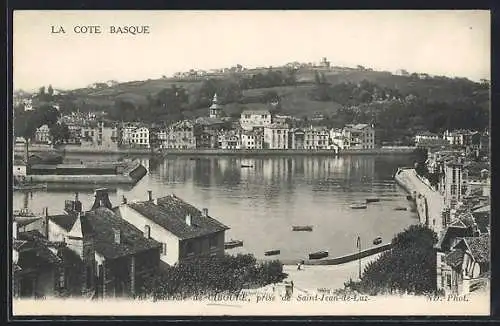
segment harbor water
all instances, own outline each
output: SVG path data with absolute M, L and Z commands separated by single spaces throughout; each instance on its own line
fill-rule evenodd
M 360 236 L 362 249 L 373 247 L 372 240 L 380 235 L 385 243 L 390 242 L 393 236 L 412 224 L 419 223 L 415 212 L 398 210 L 394 208 L 409 205 L 405 191 L 396 184 L 393 177 L 398 167 L 412 165 L 413 157 L 406 155 L 372 156 L 366 155 L 337 157 L 321 156 L 286 156 L 246 158 L 233 156 L 201 157 L 174 156 L 163 159 L 140 158 L 149 173 L 134 186 L 114 186 L 110 193 L 111 202 L 117 206 L 125 195 L 129 201 L 148 199 L 148 190 L 152 191 L 154 197 L 167 195 L 172 193 L 199 208 L 208 208 L 210 215 L 230 227 L 226 234 L 226 241 L 232 239 L 243 240 L 244 247 L 232 249 L 227 252 L 250 252 L 259 258 L 306 259 L 310 252 L 328 250 L 330 258 L 357 252 L 356 241 Z M 72 199 L 76 190 L 85 209 L 90 209 L 93 202 L 93 189 L 99 185 L 62 186 L 52 185 L 47 190 L 24 193 L 14 192 L 13 209 L 27 207 L 36 213 L 42 212 L 44 207 L 49 207 L 49 214 L 61 214 L 66 199 Z M 87 155 L 69 154 L 65 158 L 67 162 L 116 160 L 119 155 Z M 350 209 L 351 204 L 373 197 L 381 198 L 379 202 L 368 203 L 366 209 Z M 313 231 L 293 232 L 292 226 L 312 225 Z M 264 257 L 264 251 L 280 249 L 280 256 Z

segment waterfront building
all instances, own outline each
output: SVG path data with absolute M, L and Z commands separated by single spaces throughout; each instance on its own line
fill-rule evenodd
M 307 149 L 317 150 L 320 149 L 329 149 L 329 131 L 324 127 L 311 127 L 304 129 L 304 148 Z
M 46 123 L 38 128 L 37 129 L 35 133 L 35 142 L 38 143 L 46 144 L 50 144 L 52 138 L 50 134 L 50 129 Z
M 168 136 L 166 129 L 158 129 L 156 133 L 157 145 L 160 149 L 167 148 Z
M 262 131 L 258 129 L 253 129 L 255 130 L 249 131 L 243 130 L 241 133 L 241 148 L 244 149 L 262 149 L 263 143 L 263 135 Z
M 302 150 L 306 148 L 305 143 L 305 136 L 306 134 L 303 128 L 291 128 L 289 132 L 290 147 L 291 149 L 295 149 Z
M 375 133 L 373 125 L 365 124 L 347 124 L 342 131 L 342 135 L 344 138 L 344 144 L 343 149 L 373 149 L 375 146 Z
M 215 93 L 212 101 L 212 105 L 210 106 L 209 113 L 209 117 L 212 118 L 221 118 L 222 114 L 222 109 L 219 104 L 217 96 L 217 94 Z
M 131 143 L 132 147 L 145 148 L 150 148 L 150 131 L 148 127 L 144 125 L 141 126 L 132 131 L 131 136 Z
M 415 144 L 418 146 L 419 143 L 423 141 L 429 141 L 427 140 L 434 141 L 442 138 L 437 134 L 426 131 L 418 133 L 415 137 Z
M 238 130 L 225 130 L 218 133 L 218 147 L 222 149 L 241 149 L 241 143 L 240 134 Z
M 226 129 L 231 129 L 229 123 L 219 118 L 199 117 L 194 122 L 195 130 L 194 134 L 196 139 L 196 148 L 218 148 L 218 135 L 221 130 Z
M 289 149 L 289 127 L 285 124 L 270 124 L 272 125 L 265 126 L 263 130 L 264 131 L 263 136 L 264 134 L 263 149 Z
M 187 120 L 183 120 L 175 123 L 168 128 L 167 133 L 167 139 L 166 148 L 175 149 L 192 149 L 196 148 L 196 139 L 195 135 L 196 131 L 196 126 L 191 121 Z
M 453 161 L 448 161 L 444 164 L 443 171 L 439 184 L 439 188 L 444 200 L 444 206 L 453 209 L 461 199 L 462 197 L 463 164 L 455 160 L 451 160 Z
M 240 116 L 240 123 L 241 127 L 245 130 L 251 130 L 257 127 L 265 127 L 270 126 L 273 122 L 273 118 L 271 112 L 268 110 L 243 110 Z
M 128 203 L 124 200 L 117 210 L 122 218 L 145 232 L 145 236 L 154 239 L 162 244 L 161 260 L 169 265 L 202 257 L 222 257 L 224 253 L 224 246 L 225 232 L 229 228 L 215 219 L 209 216 L 208 209 L 204 208 L 201 211 L 174 195 L 157 198 L 153 198 L 151 191 L 147 201 L 139 201 Z
M 472 132 L 468 130 L 460 130 L 450 131 L 446 130 L 443 134 L 443 139 L 447 140 L 450 145 L 459 146 L 466 146 L 470 144 L 472 138 L 473 132 Z
M 114 123 L 106 121 L 89 121 L 79 128 L 74 126 L 74 130 L 80 129 L 81 135 L 81 140 L 80 142 L 82 147 L 102 147 L 112 149 L 118 148 L 118 128 Z
M 120 146 L 123 146 L 128 147 L 132 145 L 132 136 L 134 132 L 140 125 L 139 123 L 127 122 L 125 123 L 121 123 L 121 124 L 118 129 L 119 140 L 118 142 Z

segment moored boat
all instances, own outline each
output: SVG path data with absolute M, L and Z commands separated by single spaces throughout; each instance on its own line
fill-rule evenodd
M 402 211 L 406 211 L 407 209 L 407 207 L 395 207 L 394 210 Z
M 319 252 L 310 253 L 309 255 L 309 259 L 311 260 L 316 259 L 320 259 L 328 257 L 329 254 L 328 251 L 317 251 Z
M 229 241 L 224 243 L 224 248 L 226 249 L 230 249 L 238 247 L 242 247 L 243 245 L 243 241 L 241 240 L 232 240 L 232 239 Z
M 309 225 L 305 225 L 307 226 L 292 226 L 292 231 L 311 231 L 313 230 L 313 226 Z
M 241 168 L 252 168 L 253 166 L 252 165 L 242 164 L 241 163 Z
M 280 254 L 280 250 L 276 250 L 278 249 L 274 250 L 265 251 L 264 255 L 267 256 L 279 255 Z
M 370 203 L 379 202 L 380 200 L 380 198 L 374 197 L 369 197 L 371 198 L 366 198 L 366 203 Z
M 406 199 L 411 201 L 412 199 L 413 201 L 413 197 L 411 195 L 407 195 L 406 198 Z
M 368 206 L 364 203 L 352 203 L 350 206 L 351 209 L 366 209 L 367 207 Z

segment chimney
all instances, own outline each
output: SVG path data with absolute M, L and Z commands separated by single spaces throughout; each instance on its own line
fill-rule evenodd
M 107 209 L 112 209 L 112 205 L 109 199 L 108 189 L 106 188 L 95 189 L 95 199 L 94 203 L 92 207 L 92 210 L 103 206 L 109 208 Z
M 189 226 L 191 226 L 191 215 L 189 214 L 187 214 L 185 220 L 186 224 Z
M 153 200 L 152 195 L 152 191 L 150 190 L 148 190 L 148 200 L 151 201 Z
M 207 208 L 203 208 L 202 211 L 202 216 L 204 217 L 208 217 L 208 209 Z
M 17 239 L 18 227 L 18 225 L 16 221 L 13 221 L 12 226 L 13 229 L 12 230 L 13 234 L 12 232 L 12 237 L 13 239 Z
M 121 234 L 120 229 L 115 228 L 113 229 L 114 233 L 114 243 L 117 244 L 121 244 Z

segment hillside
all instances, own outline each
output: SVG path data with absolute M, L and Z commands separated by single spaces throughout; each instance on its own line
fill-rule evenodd
M 329 126 L 341 126 L 347 123 L 357 123 L 376 122 L 385 140 L 408 139 L 410 134 L 422 130 L 440 132 L 446 129 L 463 128 L 485 129 L 489 124 L 489 85 L 460 78 L 432 77 L 424 74 L 401 76 L 387 72 L 337 67 L 331 69 L 321 68 L 301 68 L 297 70 L 286 68 L 263 69 L 256 73 L 246 72 L 220 74 L 216 76 L 198 77 L 184 80 L 169 78 L 121 83 L 109 87 L 101 83 L 98 87 L 76 89 L 61 95 L 53 96 L 52 100 L 59 103 L 62 112 L 83 111 L 105 111 L 111 119 L 130 121 L 171 122 L 186 118 L 194 118 L 207 115 L 213 95 L 217 94 L 226 115 L 236 117 L 245 109 L 269 108 L 271 102 L 280 103 L 276 108 L 282 114 L 309 120 L 322 115 L 325 119 L 319 123 Z

